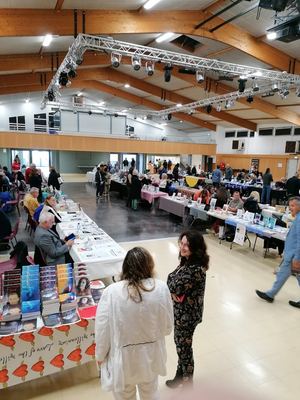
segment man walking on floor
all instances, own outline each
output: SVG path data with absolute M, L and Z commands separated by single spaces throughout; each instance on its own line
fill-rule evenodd
M 271 289 L 265 292 L 262 292 L 256 289 L 256 294 L 261 298 L 271 303 L 273 302 L 275 297 L 287 280 L 292 273 L 292 271 L 295 271 L 299 286 L 300 286 L 300 197 L 296 196 L 289 199 L 289 206 L 292 216 L 295 218 L 289 231 L 286 238 L 284 250 L 284 256 L 282 261 L 274 283 Z M 290 305 L 297 308 L 300 308 L 300 301 L 289 301 Z

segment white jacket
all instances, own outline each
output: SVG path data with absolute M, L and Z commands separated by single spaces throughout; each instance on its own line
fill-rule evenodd
M 155 279 L 148 279 L 143 282 L 146 288 L 152 287 L 154 281 L 155 289 L 149 292 L 142 291 L 142 302 L 136 303 L 128 297 L 127 281 L 121 281 L 108 286 L 104 291 L 98 305 L 95 323 L 96 359 L 103 362 L 101 366 L 101 382 L 103 390 L 119 392 L 124 390 L 125 385 L 149 382 L 159 375 L 166 375 L 166 350 L 164 336 L 169 335 L 173 327 L 173 309 L 171 296 L 168 287 L 163 281 Z

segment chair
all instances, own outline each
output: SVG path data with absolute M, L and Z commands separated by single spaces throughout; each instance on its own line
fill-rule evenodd
M 11 243 L 13 247 L 14 248 L 17 243 L 17 239 L 16 236 L 18 232 L 19 228 L 20 221 L 21 219 L 19 218 L 16 223 L 10 234 L 2 239 L 6 240 L 11 241 Z M 15 244 L 13 243 L 13 239 L 15 240 Z
M 15 256 L 3 262 L 0 262 L 0 295 L 3 295 L 3 273 L 7 271 L 15 269 L 17 265 L 17 256 Z
M 32 218 L 30 214 L 29 209 L 25 206 L 24 205 L 24 209 L 27 214 L 27 219 L 25 227 L 25 230 L 27 230 L 27 227 L 30 235 L 32 234 L 32 232 L 36 230 L 37 224 Z
M 18 190 L 16 192 L 16 198 L 12 200 L 9 200 L 3 203 L 2 207 L 6 206 L 7 205 L 16 206 L 18 213 L 19 217 L 21 216 L 19 206 L 20 198 L 20 194 Z

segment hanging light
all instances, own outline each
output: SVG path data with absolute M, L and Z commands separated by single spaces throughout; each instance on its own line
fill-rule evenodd
M 63 73 L 62 71 L 59 77 L 59 84 L 62 86 L 66 86 L 68 82 L 68 76 L 67 72 L 63 71 Z
M 141 59 L 139 57 L 133 56 L 132 59 L 132 65 L 134 70 L 136 71 L 140 70 L 141 66 Z
M 146 67 L 147 75 L 149 76 L 153 76 L 154 72 L 154 62 L 152 61 L 147 61 L 146 63 Z
M 280 89 L 280 84 L 278 82 L 274 82 L 272 85 L 272 91 L 274 92 L 278 92 Z
M 111 53 L 111 63 L 114 68 L 118 68 L 120 65 L 121 60 L 122 56 L 119 54 L 115 53 Z
M 74 69 L 70 69 L 68 73 L 68 77 L 72 79 L 76 77 L 76 71 Z
M 255 80 L 254 79 L 252 89 L 254 92 L 259 91 L 259 86 L 257 81 Z
M 241 77 L 238 81 L 238 85 L 239 83 L 238 88 L 239 92 L 242 93 L 245 91 L 247 79 L 242 79 Z
M 249 95 L 246 100 L 248 103 L 252 103 L 254 100 L 253 96 Z
M 173 68 L 171 64 L 167 64 L 164 68 L 164 78 L 165 82 L 170 82 L 171 78 L 171 72 Z
M 204 81 L 205 77 L 203 72 L 198 70 L 196 72 L 196 79 L 197 83 L 202 83 Z
M 209 115 L 211 113 L 212 109 L 212 105 L 210 104 L 209 103 L 206 107 L 206 111 Z
M 47 94 L 48 98 L 48 100 L 52 102 L 53 101 L 55 101 L 55 96 L 53 90 L 49 90 Z
M 217 104 L 216 106 L 216 110 L 217 112 L 221 112 L 222 111 L 222 107 L 221 104 Z

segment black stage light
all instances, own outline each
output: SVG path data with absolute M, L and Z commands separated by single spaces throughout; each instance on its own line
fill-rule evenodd
M 146 61 L 146 67 L 147 75 L 149 76 L 153 76 L 154 72 L 154 63 L 152 61 L 148 61 L 147 63 Z
M 68 76 L 67 72 L 61 72 L 60 76 L 59 77 L 59 84 L 62 86 L 66 86 L 68 82 Z
M 211 113 L 212 109 L 211 103 L 210 105 L 209 103 L 206 107 L 206 111 L 209 115 Z
M 72 79 L 76 77 L 76 71 L 74 69 L 70 69 L 68 73 L 68 77 Z
M 173 68 L 171 64 L 169 64 L 164 67 L 164 78 L 165 82 L 170 82 L 171 78 L 171 72 Z
M 55 96 L 53 92 L 53 90 L 49 90 L 47 96 L 48 96 L 48 100 L 52 102 L 53 101 L 55 101 Z
M 88 111 L 88 115 L 92 115 L 92 111 Z
M 141 59 L 138 57 L 134 57 L 136 56 L 132 57 L 132 64 L 133 68 L 135 71 L 139 71 L 141 67 Z
M 252 103 L 254 100 L 253 96 L 249 95 L 246 100 L 248 103 Z
M 239 83 L 238 88 L 239 92 L 242 93 L 245 91 L 247 79 L 239 79 L 238 82 Z
M 170 112 L 167 116 L 167 119 L 170 121 L 172 119 L 172 115 Z

